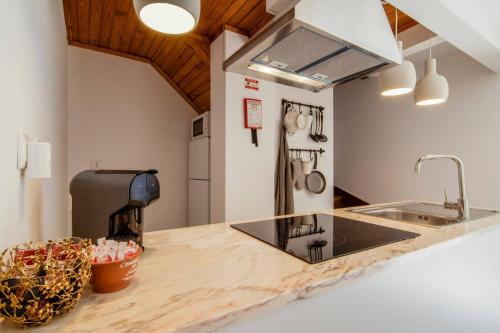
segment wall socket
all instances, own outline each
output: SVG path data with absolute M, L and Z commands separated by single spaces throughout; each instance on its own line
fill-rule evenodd
M 100 160 L 91 160 L 90 163 L 90 168 L 93 170 L 98 170 L 102 169 L 102 161 Z

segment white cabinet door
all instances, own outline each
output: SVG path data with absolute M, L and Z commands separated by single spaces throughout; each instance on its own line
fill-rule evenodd
M 188 226 L 204 225 L 209 223 L 210 213 L 210 182 L 207 180 L 191 180 L 190 178 L 188 193 L 189 191 L 188 212 Z
M 205 138 L 196 140 L 189 143 L 189 179 L 203 179 L 208 180 L 210 177 L 209 171 L 210 159 L 210 138 Z

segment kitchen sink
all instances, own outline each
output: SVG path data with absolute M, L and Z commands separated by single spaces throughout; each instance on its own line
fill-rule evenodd
M 446 208 L 442 205 L 422 202 L 409 202 L 411 203 L 393 204 L 367 208 L 359 208 L 351 209 L 350 211 L 366 215 L 384 218 L 397 221 L 416 224 L 433 227 L 442 227 L 463 222 L 465 221 L 459 217 L 458 209 Z M 493 210 L 471 208 L 469 221 L 497 214 L 500 212 Z

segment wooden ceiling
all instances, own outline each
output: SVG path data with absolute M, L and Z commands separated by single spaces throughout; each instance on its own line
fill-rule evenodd
M 418 24 L 417 22 L 410 17 L 404 13 L 398 10 L 397 12 L 398 18 L 398 33 L 408 29 Z M 384 7 L 386 15 L 387 16 L 390 23 L 391 28 L 394 33 L 395 27 L 395 23 L 396 13 L 395 8 L 391 5 L 387 3 L 384 2 Z
M 169 82 L 184 99 L 200 114 L 210 109 L 210 44 L 223 30 L 227 29 L 252 36 L 274 17 L 266 12 L 266 0 L 201 0 L 201 14 L 199 22 L 193 32 L 179 36 L 172 36 L 153 31 L 140 22 L 133 8 L 132 0 L 63 0 L 68 44 L 129 58 L 151 64 L 165 80 Z M 416 24 L 416 22 L 400 12 L 398 25 L 400 32 Z M 394 26 L 394 8 L 387 4 L 384 8 L 392 26 Z

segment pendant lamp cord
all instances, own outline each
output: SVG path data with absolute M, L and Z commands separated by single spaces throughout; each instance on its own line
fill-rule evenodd
M 432 57 L 432 32 L 430 32 L 429 35 L 429 59 L 433 58 Z
M 398 11 L 396 7 L 394 7 L 395 9 L 395 37 L 397 41 L 398 39 Z

